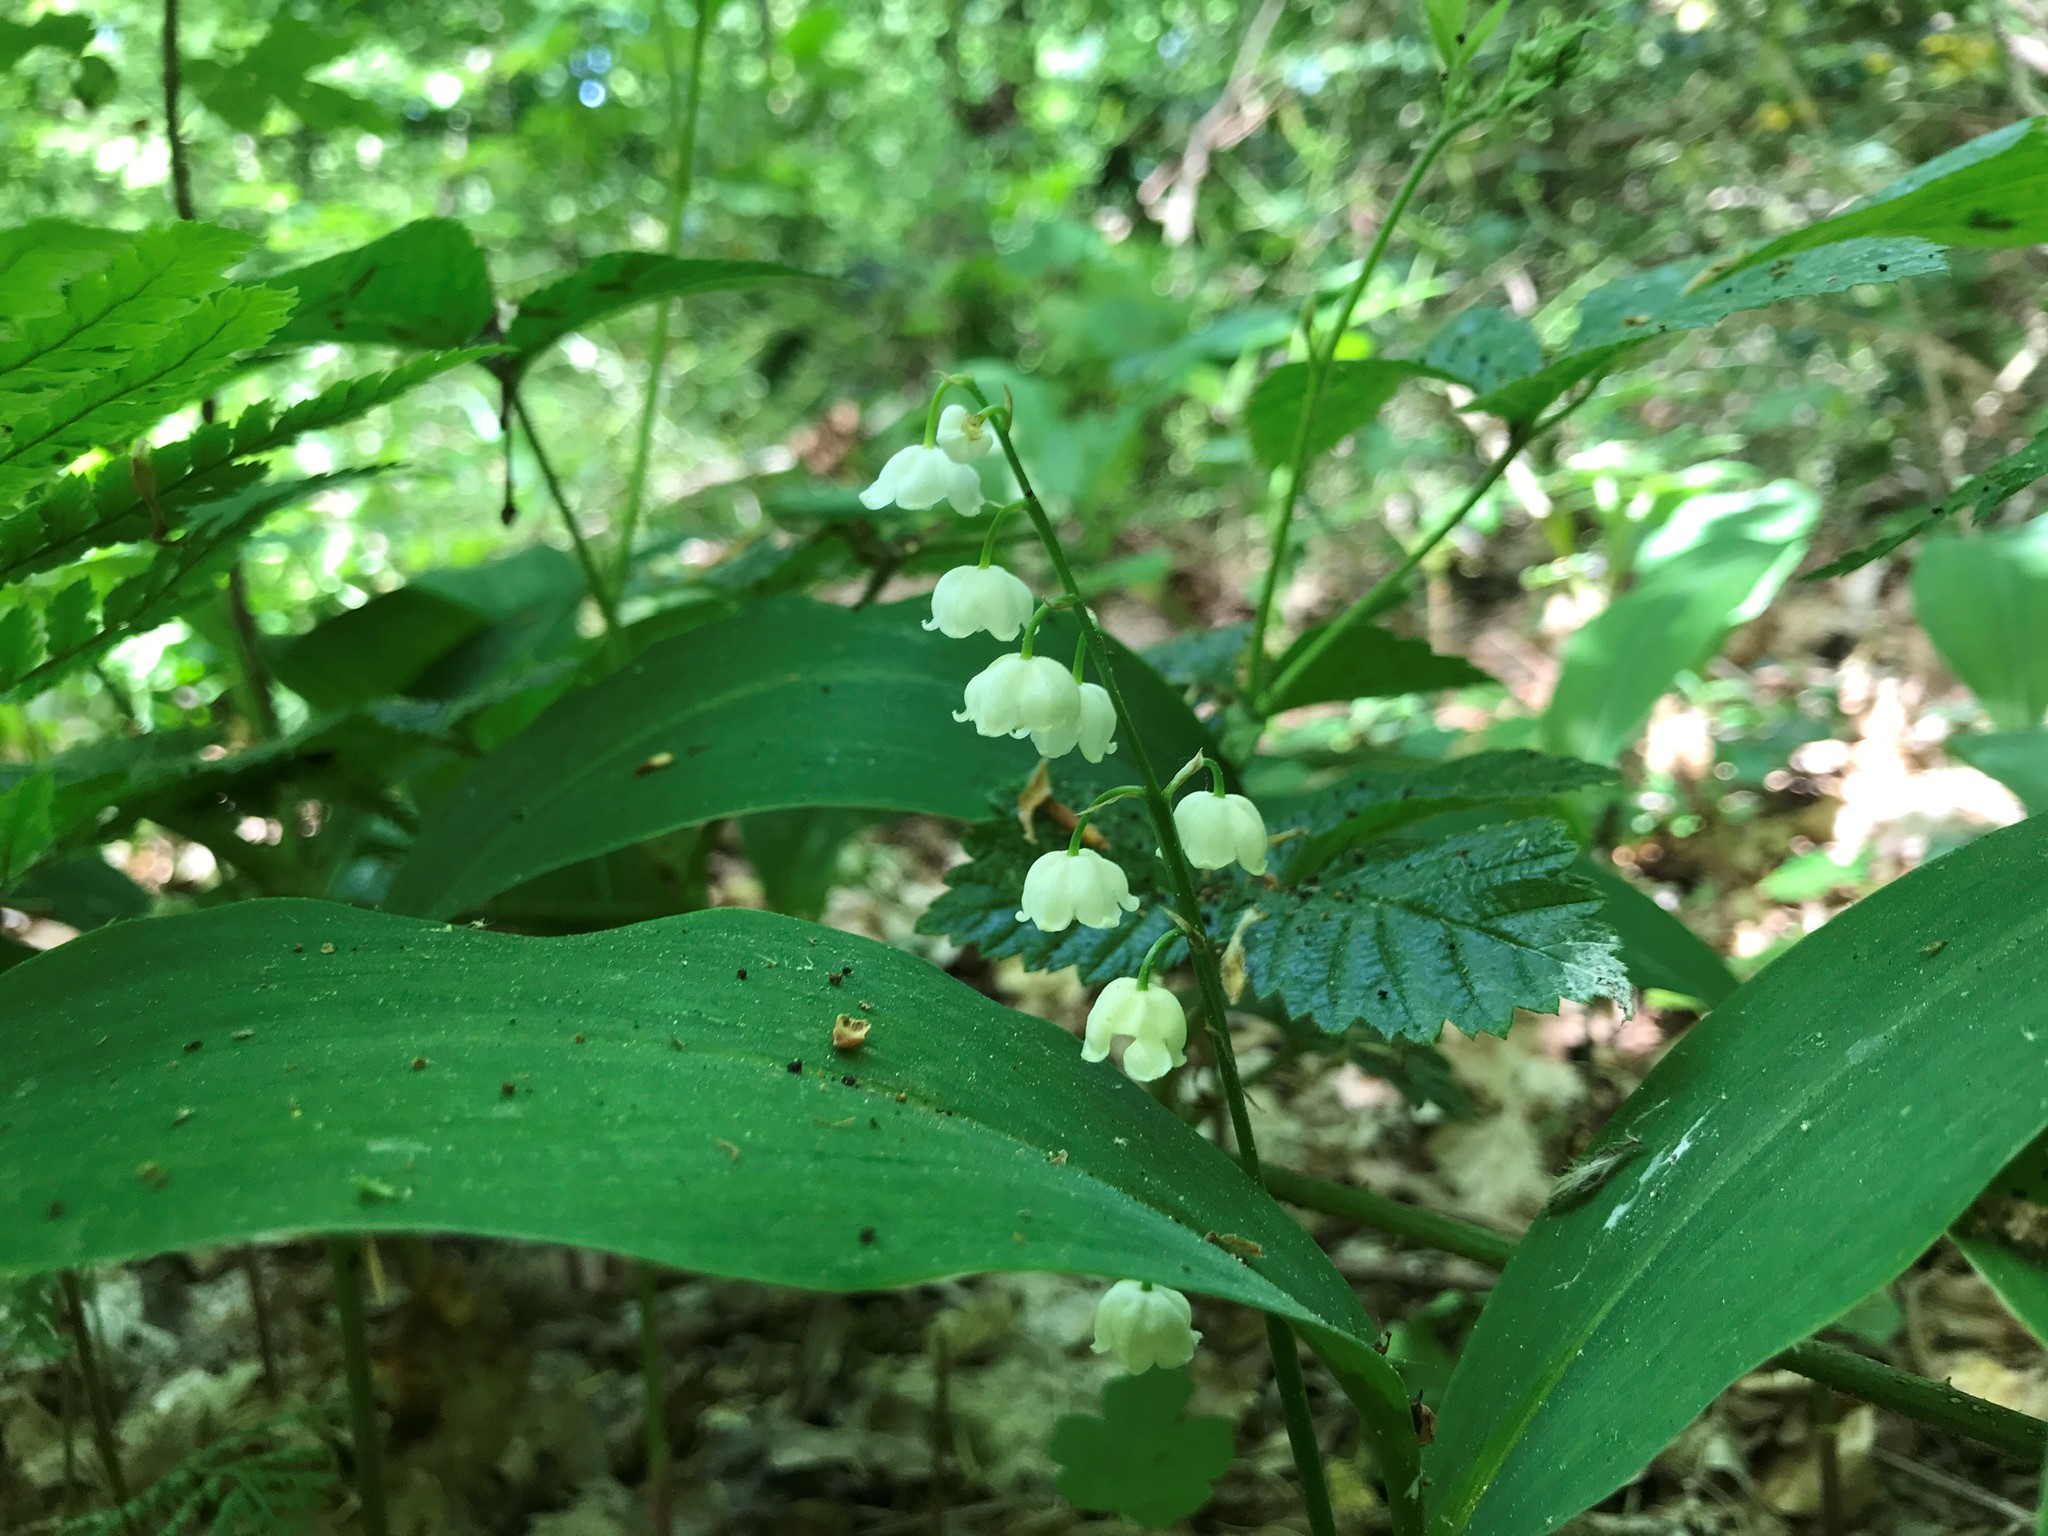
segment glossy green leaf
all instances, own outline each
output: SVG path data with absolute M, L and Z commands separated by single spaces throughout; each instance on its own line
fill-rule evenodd
M 432 663 L 488 626 L 488 620 L 474 609 L 413 585 L 374 597 L 368 602 L 324 621 L 278 650 L 273 665 L 276 678 L 320 710 L 346 709 L 386 695 L 404 692 Z
M 522 368 L 561 336 L 640 304 L 711 292 L 740 290 L 814 275 L 778 263 L 752 260 L 683 258 L 648 252 L 624 251 L 602 255 L 522 299 L 506 329 L 505 342 L 515 352 L 514 364 Z
M 2042 1254 L 2023 1251 L 2018 1245 L 1997 1235 L 1959 1231 L 1950 1234 L 1958 1249 L 2014 1315 L 2038 1341 L 2048 1345 L 2048 1267 Z
M 834 807 L 972 818 L 986 813 L 990 789 L 1029 770 L 1034 755 L 1028 743 L 984 738 L 951 718 L 968 678 L 999 653 L 993 641 L 951 641 L 921 628 L 922 602 L 852 610 L 797 597 L 778 596 L 651 646 L 613 677 L 561 700 L 485 762 L 428 821 L 386 900 L 394 910 L 449 916 L 549 869 L 713 818 L 797 807 Z M 1161 734 L 1154 751 L 1178 764 L 1208 739 L 1184 705 L 1133 656 L 1125 680 Z M 1042 646 L 1053 655 L 1072 645 L 1070 627 L 1042 627 Z
M 1465 1349 L 1426 1456 L 1432 1533 L 1540 1536 L 1632 1476 L 1729 1382 L 1843 1313 L 1910 1263 L 2048 1121 L 2041 998 L 2048 989 L 2048 911 L 2038 898 L 2048 825 L 2038 819 L 1992 834 L 1892 883 L 1808 937 L 1732 995 L 1662 1059 L 1601 1136 L 1607 1147 L 1637 1136 L 1642 1148 L 1579 1206 L 1540 1218 L 1516 1251 Z
M 1976 138 L 1922 165 L 1842 213 L 1784 235 L 1743 256 L 1729 273 L 1741 273 L 1820 246 L 1871 236 L 1910 236 L 1941 244 L 1971 247 L 2015 247 L 2048 242 L 2048 119 L 2035 116 Z
M 1298 638 L 1271 668 L 1271 676 L 1286 679 L 1286 688 L 1266 701 L 1272 713 L 1320 702 L 1387 697 L 1488 684 L 1494 680 L 1462 657 L 1437 655 L 1425 640 L 1397 635 L 1378 626 L 1360 624 L 1350 628 L 1298 673 L 1289 676 L 1290 665 L 1321 637 L 1322 627 L 1311 629 Z
M 1714 280 L 1695 291 L 1691 286 L 1707 264 L 1695 259 L 1625 276 L 1596 290 L 1584 301 L 1575 337 L 1559 356 L 1531 375 L 1497 387 L 1473 401 L 1471 407 L 1517 421 L 1533 420 L 1574 386 L 1610 368 L 1650 340 L 1681 331 L 1712 327 L 1736 313 L 1763 308 L 1782 300 L 1843 294 L 1857 285 L 1888 283 L 1947 270 L 1940 247 L 1915 239 L 1864 239 L 1832 244 Z
M 2029 814 L 2036 815 L 2048 810 L 2048 731 L 2035 730 L 2007 733 L 1974 733 L 1952 736 L 1943 743 L 1946 752 L 2000 782 L 2018 798 Z
M 1619 938 L 1621 960 L 1636 988 L 1655 988 L 1690 997 L 1711 1008 L 1731 994 L 1739 984 L 1724 959 L 1677 918 L 1601 858 L 1584 856 L 1572 867 L 1574 873 L 1589 881 L 1604 899 L 1602 918 Z
M 432 218 L 409 223 L 366 245 L 266 279 L 267 286 L 294 294 L 293 309 L 274 339 L 278 344 L 303 345 L 324 342 L 387 344 L 420 349 L 460 348 L 479 340 L 494 318 L 494 299 L 483 256 L 465 226 L 452 219 Z
M 1931 541 L 1921 552 L 1910 581 L 1916 616 L 1946 663 L 1969 686 L 1999 732 L 2027 732 L 2039 727 L 2048 713 L 2048 518 L 1966 539 L 1946 538 Z
M 1797 483 L 1779 481 L 1752 491 L 1712 493 L 1690 498 L 1637 551 L 1638 583 L 1573 635 L 1540 728 L 1542 742 L 1550 751 L 1610 763 L 1632 744 L 1660 698 L 1683 672 L 1696 670 L 1717 653 L 1735 627 L 1760 613 L 1801 559 L 1819 512 L 1818 497 Z
M 1306 451 L 1311 461 L 1374 419 L 1404 381 L 1418 376 L 1443 377 L 1437 370 L 1417 360 L 1371 359 L 1338 361 L 1332 365 L 1323 395 L 1307 438 Z M 1270 468 L 1292 463 L 1298 430 L 1306 404 L 1310 364 L 1293 361 L 1273 370 L 1260 381 L 1246 407 L 1245 422 L 1255 456 Z
M 56 781 L 48 772 L 34 772 L 0 792 L 0 892 L 9 891 L 47 851 L 53 841 L 52 808 Z
M 1247 976 L 1255 994 L 1282 1002 L 1291 1015 L 1335 1034 L 1362 1022 L 1388 1036 L 1433 1041 L 1447 1022 L 1467 1034 L 1505 1033 L 1517 1008 L 1554 1013 L 1562 999 L 1628 998 L 1631 991 L 1611 932 L 1599 923 L 1600 896 L 1570 873 L 1579 849 L 1554 820 L 1534 820 L 1484 826 L 1418 845 L 1394 841 L 1355 847 L 1298 887 L 1254 891 L 1252 902 L 1261 916 L 1243 934 Z
M 1058 1481 L 1061 1494 L 1080 1509 L 1113 1511 L 1149 1529 L 1162 1529 L 1188 1517 L 1209 1501 L 1215 1481 L 1229 1469 L 1234 1453 L 1234 1423 L 1222 1416 L 1184 1417 L 1195 1388 L 1189 1371 L 1156 1369 L 1116 1378 L 1103 1388 L 1101 1415 L 1067 1415 L 1056 1424 L 1050 1447 L 1051 1458 L 1062 1468 Z
M 450 1232 L 601 1248 L 696 1272 L 822 1289 L 865 1290 L 996 1268 L 1128 1276 L 1239 1301 L 1293 1318 L 1349 1365 L 1369 1370 L 1371 1327 L 1350 1289 L 1313 1241 L 1226 1158 L 1057 1026 L 1006 1010 L 922 961 L 874 942 L 763 913 L 723 908 L 576 939 L 519 938 L 318 903 L 263 900 L 101 930 L 8 971 L 0 982 L 0 1087 L 8 1177 L 0 1191 L 0 1275 L 26 1275 L 215 1244 L 321 1232 Z M 872 1030 L 858 1054 L 834 1053 L 833 1020 L 864 1002 Z M 1265 1250 L 1246 1263 L 1204 1237 L 1236 1232 Z

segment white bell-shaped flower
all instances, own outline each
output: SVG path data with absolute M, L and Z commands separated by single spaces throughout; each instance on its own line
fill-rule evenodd
M 1192 1327 L 1192 1309 L 1185 1295 L 1171 1288 L 1133 1280 L 1117 1281 L 1097 1304 L 1093 1352 L 1110 1354 L 1126 1370 L 1137 1374 L 1153 1368 L 1175 1368 L 1188 1364 L 1202 1335 Z
M 861 504 L 872 511 L 893 503 L 907 510 L 921 511 L 947 500 L 959 515 L 972 516 L 984 505 L 979 476 L 970 464 L 958 462 L 942 448 L 919 445 L 899 449 L 886 463 L 874 482 L 860 493 Z
M 1116 750 L 1113 738 L 1117 723 L 1114 706 L 1106 690 L 1097 683 L 1079 684 L 1080 702 L 1078 713 L 1071 729 L 1032 732 L 1033 743 L 1043 758 L 1058 758 L 1078 747 L 1088 762 L 1097 763 Z
M 1269 838 L 1264 819 L 1251 799 L 1236 793 L 1219 795 L 1208 791 L 1198 791 L 1183 798 L 1174 809 L 1175 826 L 1189 862 L 1202 869 L 1221 869 L 1236 861 L 1253 876 L 1266 873 Z
M 1012 653 L 998 658 L 967 682 L 962 710 L 954 712 L 955 721 L 972 721 L 980 735 L 1021 737 L 1034 732 L 1056 732 L 1074 729 L 1081 707 L 1080 688 L 1065 665 L 1048 657 Z
M 1188 1022 L 1180 1001 L 1167 988 L 1125 977 L 1112 980 L 1103 988 L 1088 1015 L 1082 1057 L 1091 1062 L 1105 1060 L 1115 1038 L 1129 1038 L 1122 1062 L 1124 1071 L 1136 1082 L 1150 1082 L 1163 1076 L 1170 1068 L 1184 1065 Z
M 1127 877 L 1119 865 L 1090 849 L 1082 848 L 1075 851 L 1057 850 L 1038 857 L 1027 873 L 1017 918 L 1030 921 L 1047 934 L 1063 931 L 1076 921 L 1093 928 L 1113 928 L 1119 924 L 1124 913 L 1138 908 L 1138 899 L 1130 894 Z
M 932 594 L 932 617 L 921 626 L 959 640 L 983 631 L 1003 642 L 1014 640 L 1035 611 L 1035 597 L 1026 583 L 1004 568 L 993 566 L 959 566 L 942 574 Z
M 986 422 L 961 404 L 948 404 L 941 412 L 935 435 L 936 443 L 953 461 L 966 464 L 989 454 L 996 446 L 995 435 Z

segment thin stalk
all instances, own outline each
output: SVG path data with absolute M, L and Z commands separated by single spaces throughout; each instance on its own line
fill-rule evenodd
M 1410 549 L 1397 567 L 1320 630 L 1302 650 L 1273 680 L 1270 688 L 1255 696 L 1260 714 L 1269 712 L 1269 701 L 1285 697 L 1288 689 L 1341 637 L 1359 623 L 1376 616 L 1388 606 L 1406 580 L 1437 546 L 1468 517 L 1534 435 L 1518 431 L 1511 434 L 1507 447 L 1492 462 L 1458 507 Z
M 601 613 L 607 638 L 617 645 L 621 639 L 621 629 L 615 602 L 599 571 L 593 553 L 567 500 L 556 472 L 542 444 L 523 399 L 515 391 L 510 396 L 514 414 L 524 430 L 531 450 L 570 539 L 588 588 Z
M 1213 1043 L 1239 1157 L 1255 1178 L 1260 1165 L 1228 1024 L 1228 1005 L 1215 946 L 1205 927 L 1193 873 L 1177 834 L 1169 801 L 1124 698 L 1106 640 L 1086 606 L 1066 552 L 1016 452 L 1005 416 L 991 416 L 1004 456 L 1024 496 L 1024 506 L 1060 582 L 1119 722 L 1119 739 L 1126 743 L 1138 775 L 1172 900 L 1186 934 L 1199 997 Z M 1289 1325 L 1268 1316 L 1277 1382 L 1300 1475 L 1312 1533 L 1325 1536 L 1336 1530 Z M 1421 1529 L 1411 1479 L 1400 1470 L 1413 1462 L 1413 1444 L 1382 1444 L 1387 1416 L 1383 1410 L 1367 1423 L 1387 1477 L 1387 1492 L 1396 1532 L 1406 1536 Z M 1407 1418 L 1405 1391 L 1390 1365 L 1364 1385 L 1373 1393 L 1397 1406 L 1403 1423 Z M 984 411 L 992 404 L 971 381 L 963 386 Z
M 1839 1426 L 1833 1389 L 1815 1382 L 1810 1390 L 1811 1432 L 1814 1438 L 1820 1485 L 1819 1512 L 1822 1536 L 1842 1536 L 1845 1529 L 1844 1504 L 1838 1443 Z
M 360 1238 L 330 1238 L 327 1245 L 342 1344 L 350 1408 L 355 1474 L 365 1536 L 389 1536 L 382 1468 L 381 1431 L 370 1366 L 361 1287 L 363 1256 Z
M 263 1280 L 259 1250 L 252 1245 L 242 1248 L 241 1262 L 248 1289 L 265 1395 L 274 1402 L 281 1398 L 281 1387 L 267 1296 Z
M 691 194 L 706 42 L 722 0 L 698 0 L 697 15 L 691 30 L 688 90 L 678 95 L 675 30 L 670 11 L 673 0 L 656 0 L 655 10 L 668 86 L 670 128 L 677 136 L 677 149 L 665 212 L 668 255 L 681 254 L 681 222 Z M 668 349 L 672 301 L 657 303 L 634 452 L 620 528 L 614 598 L 622 600 L 631 569 L 634 544 L 643 510 L 655 422 Z
M 179 0 L 164 0 L 162 27 L 162 78 L 170 168 L 174 203 L 179 218 L 188 222 L 196 218 L 189 165 L 179 123 L 182 70 L 179 37 Z
M 94 1339 L 84 1309 L 81 1291 L 76 1272 L 66 1270 L 59 1279 L 89 1411 L 96 1448 L 124 1529 L 132 1536 L 140 1536 L 128 1506 L 130 1493 L 120 1458 L 112 1413 Z
M 2040 1489 L 2037 1496 L 2039 1506 L 2035 1524 L 2036 1536 L 2048 1536 L 2048 1460 L 2044 1460 L 2044 1467 Z
M 1792 1345 L 1767 1363 L 1888 1411 L 2030 1462 L 2048 1457 L 2048 1423 L 1815 1338 Z M 1334 1215 L 1493 1268 L 1504 1268 L 1518 1244 L 1509 1235 L 1367 1191 L 1267 1164 L 1258 1175 L 1269 1193 L 1289 1204 Z
M 1321 404 L 1336 353 L 1356 307 L 1383 258 L 1395 228 L 1435 161 L 1472 119 L 1461 117 L 1443 122 L 1418 155 L 1382 220 L 1357 274 L 1341 298 L 1336 315 L 1320 343 L 1311 336 L 1308 380 L 1281 498 L 1273 516 L 1268 566 L 1262 581 L 1248 652 L 1247 696 L 1259 696 L 1266 666 L 1266 643 L 1278 587 L 1290 550 L 1292 525 L 1308 470 L 1310 430 Z
M 664 1353 L 660 1335 L 658 1275 L 654 1266 L 646 1261 L 635 1262 L 641 1333 L 641 1365 L 644 1399 L 644 1429 L 647 1459 L 648 1498 L 653 1536 L 669 1536 L 673 1522 L 670 1480 L 670 1447 L 665 1410 Z

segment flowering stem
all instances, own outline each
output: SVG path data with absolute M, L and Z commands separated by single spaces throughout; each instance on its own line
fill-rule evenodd
M 1381 262 L 1396 226 L 1431 167 L 1446 147 L 1474 121 L 1471 114 L 1445 120 L 1420 151 L 1388 209 L 1354 279 L 1344 293 L 1319 348 L 1311 337 L 1308 379 L 1281 498 L 1273 517 L 1268 565 L 1264 574 L 1247 652 L 1247 697 L 1259 697 L 1267 663 L 1266 643 L 1278 585 L 1288 560 L 1293 520 L 1308 470 L 1310 429 L 1319 411 L 1336 354 L 1356 307 Z
M 1163 951 L 1173 942 L 1183 937 L 1179 929 L 1175 926 L 1160 935 L 1148 949 L 1142 961 L 1136 978 L 1138 989 L 1143 990 L 1149 987 L 1152 973 Z
M 1085 662 L 1087 651 L 1085 642 L 1080 642 L 1077 646 L 1072 669 L 1073 678 L 1077 685 L 1082 683 L 1085 679 Z
M 1053 610 L 1054 604 L 1039 604 L 1023 629 L 1020 645 L 1020 655 L 1027 659 L 1032 657 L 1035 633 L 1042 622 Z
M 980 568 L 988 568 L 992 563 L 998 533 L 1005 517 L 1020 504 L 1013 502 L 998 506 L 992 516 L 988 530 L 985 536 L 978 564 Z
M 1086 606 L 1064 548 L 1032 486 L 1010 436 L 1008 416 L 995 413 L 977 385 L 968 380 L 961 386 L 988 412 L 1006 460 L 1024 496 L 1024 506 L 1060 582 L 1117 716 L 1120 738 L 1128 744 L 1160 851 L 1170 893 L 1187 940 L 1202 1011 L 1211 1035 L 1240 1161 L 1256 1180 L 1258 1156 L 1228 1026 L 1228 1006 L 1215 947 L 1205 927 L 1193 872 L 1178 838 L 1169 801 L 1124 698 L 1105 637 Z M 1291 1327 L 1267 1313 L 1269 1346 L 1313 1536 L 1334 1536 L 1335 1523 Z M 1421 1530 L 1421 1513 L 1410 1479 L 1392 1469 L 1414 1464 L 1414 1446 L 1390 1443 L 1388 1426 L 1409 1421 L 1405 1389 L 1393 1368 L 1375 1356 L 1379 1369 L 1352 1377 L 1374 1400 L 1361 1413 L 1383 1467 L 1388 1468 L 1387 1493 L 1397 1536 L 1413 1536 Z

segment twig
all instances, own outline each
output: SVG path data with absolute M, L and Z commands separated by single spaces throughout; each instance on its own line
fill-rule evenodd
M 1881 1464 L 1920 1480 L 1951 1495 L 2004 1517 L 2022 1528 L 2034 1522 L 2034 1513 L 2010 1501 L 1880 1446 L 1871 1449 L 1872 1458 Z
M 267 1297 L 262 1274 L 260 1254 L 254 1245 L 244 1246 L 241 1255 L 241 1263 L 249 1294 L 252 1317 L 258 1348 L 265 1394 L 274 1402 L 281 1398 L 281 1387 Z
M 124 1529 L 132 1536 L 140 1536 L 132 1513 L 128 1508 L 130 1496 L 124 1469 L 120 1460 L 112 1413 L 94 1342 L 83 1305 L 77 1273 L 67 1270 L 61 1275 L 60 1283 L 89 1411 L 97 1451 Z

